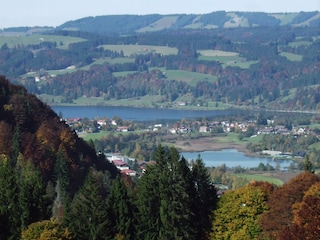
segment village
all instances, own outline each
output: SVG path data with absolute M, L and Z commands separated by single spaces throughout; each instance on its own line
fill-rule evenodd
M 177 135 L 197 134 L 206 136 L 212 134 L 227 134 L 231 132 L 239 133 L 239 137 L 243 134 L 247 137 L 255 137 L 259 135 L 278 135 L 298 137 L 302 136 L 313 135 L 320 139 L 319 132 L 307 126 L 292 126 L 292 129 L 288 129 L 283 125 L 275 125 L 273 120 L 267 120 L 267 125 L 258 125 L 256 121 L 228 121 L 224 120 L 220 121 L 196 120 L 187 120 L 185 119 L 174 123 L 165 125 L 161 123 L 149 124 L 148 125 L 124 120 L 118 117 L 115 117 L 111 119 L 104 118 L 91 120 L 86 118 L 72 118 L 64 119 L 65 123 L 69 125 L 80 137 L 86 134 L 105 132 L 117 134 L 122 133 L 122 134 L 138 132 L 156 132 L 168 135 Z M 145 171 L 147 165 L 152 163 L 144 161 L 138 161 L 134 158 L 123 156 L 118 152 L 116 153 L 104 152 L 105 157 L 118 168 L 120 172 L 129 176 L 136 177 Z M 293 153 L 284 153 L 272 149 L 268 150 L 263 150 L 261 154 L 274 158 L 278 156 L 292 155 Z M 298 157 L 304 157 L 306 153 L 302 151 L 294 153 Z

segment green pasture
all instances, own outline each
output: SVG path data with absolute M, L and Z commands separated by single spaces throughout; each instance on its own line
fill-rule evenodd
M 312 42 L 308 41 L 296 40 L 298 41 L 291 42 L 288 44 L 289 46 L 294 47 L 304 46 L 308 46 L 312 44 Z
M 138 54 L 159 53 L 163 55 L 177 55 L 178 51 L 178 49 L 164 46 L 141 45 L 102 45 L 103 48 L 106 49 L 114 51 L 119 52 L 123 51 L 124 55 L 128 57 L 129 56 L 137 54 Z
M 291 23 L 294 18 L 299 14 L 297 13 L 288 13 L 284 14 L 280 13 L 281 14 L 271 14 L 269 15 L 273 16 L 281 21 L 280 25 L 283 25 L 281 26 Z
M 289 61 L 300 61 L 298 62 L 302 61 L 302 58 L 303 56 L 295 54 L 294 54 L 287 52 L 281 52 L 280 55 L 287 58 Z
M 10 49 L 19 45 L 30 45 L 39 44 L 44 41 L 49 42 L 55 42 L 57 43 L 57 47 L 63 49 L 67 49 L 69 45 L 69 44 L 83 41 L 87 41 L 84 39 L 75 37 L 61 36 L 50 35 L 32 34 L 33 35 L 21 36 L 0 36 L 0 46 L 2 46 L 6 43 Z
M 172 79 L 186 82 L 192 86 L 196 86 L 197 82 L 202 80 L 206 80 L 210 82 L 215 82 L 217 79 L 217 77 L 209 74 L 205 74 L 187 71 L 179 70 L 166 70 L 166 75 L 167 79 Z
M 81 134 L 78 136 L 82 138 L 86 141 L 89 141 L 91 138 L 93 141 L 98 140 L 104 137 L 107 137 L 110 133 L 111 132 L 103 131 L 99 131 L 101 132 L 91 133 L 87 133 Z
M 74 72 L 78 70 L 89 70 L 91 66 L 96 65 L 101 65 L 109 63 L 110 64 L 119 64 L 133 62 L 134 60 L 135 59 L 125 58 L 98 58 L 100 59 L 95 59 L 94 62 L 88 65 L 78 68 L 74 67 L 76 66 L 71 66 L 67 68 L 63 69 L 53 70 L 47 70 L 48 74 L 55 76 Z M 117 73 L 114 73 L 114 75 L 119 76 L 125 76 L 129 73 L 133 73 L 131 72 L 121 72 Z M 38 74 L 35 72 L 30 72 L 25 75 L 26 76 L 35 76 Z
M 157 21 L 152 23 L 151 25 L 144 27 L 138 30 L 137 32 L 148 32 L 157 31 L 168 28 L 173 24 L 176 22 L 179 17 L 179 16 L 170 15 L 168 16 L 164 16 Z
M 112 74 L 117 77 L 125 77 L 129 74 L 133 74 L 138 72 L 136 71 L 125 71 L 123 72 L 113 72 Z
M 215 138 L 217 142 L 222 143 L 229 143 L 245 145 L 248 143 L 252 142 L 253 143 L 257 143 L 261 141 L 263 137 L 262 135 L 258 135 L 254 137 L 244 138 L 241 140 L 238 138 L 239 134 L 237 133 L 231 132 L 224 136 L 218 136 Z
M 130 58 L 123 57 L 115 58 L 105 57 L 103 58 L 99 58 L 94 60 L 94 62 L 88 65 L 82 67 L 79 69 L 85 70 L 89 70 L 91 66 L 96 65 L 112 64 L 111 65 L 117 64 L 130 63 L 134 62 L 134 59 Z
M 235 174 L 233 175 L 239 177 L 244 178 L 250 181 L 261 181 L 268 182 L 275 185 L 280 186 L 283 184 L 283 183 L 284 182 L 279 179 L 269 176 L 254 174 Z
M 201 60 L 208 61 L 216 61 L 221 63 L 224 68 L 228 66 L 234 66 L 239 67 L 245 69 L 250 68 L 251 65 L 257 63 L 257 61 L 248 61 L 244 58 L 239 56 L 239 53 L 233 52 L 224 51 L 216 50 L 201 50 L 197 52 L 200 54 L 199 58 L 197 59 Z

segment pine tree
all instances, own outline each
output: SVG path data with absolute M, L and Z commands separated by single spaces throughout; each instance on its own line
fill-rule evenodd
M 62 151 L 58 151 L 57 158 L 55 166 L 56 184 L 55 188 L 56 196 L 53 206 L 53 217 L 58 220 L 62 220 L 64 213 L 64 209 L 67 199 L 70 197 L 68 193 L 69 187 L 69 171 L 67 162 L 64 157 Z
M 159 194 L 157 170 L 155 165 L 148 165 L 146 171 L 138 182 L 136 198 L 136 203 L 137 211 L 136 215 L 137 223 L 137 239 L 142 239 L 155 240 L 159 239 L 158 237 L 160 221 L 159 216 L 160 196 Z
M 75 196 L 71 204 L 70 208 L 70 212 L 68 212 L 67 217 L 71 221 L 68 223 L 68 227 L 74 236 L 74 239 L 83 240 L 111 239 L 109 220 L 107 212 L 107 203 L 106 199 L 108 191 L 103 181 L 103 177 L 97 171 L 91 170 L 88 174 L 85 181 L 83 185 Z
M 116 236 L 117 234 L 124 236 L 124 239 L 133 239 L 134 234 L 133 221 L 133 207 L 128 194 L 126 187 L 123 182 L 119 175 L 115 180 L 112 186 L 110 194 L 108 197 L 108 207 L 109 211 L 108 212 L 110 216 L 111 221 L 111 225 L 113 229 L 113 235 Z
M 16 161 L 21 149 L 21 134 L 20 127 L 17 125 L 14 132 L 12 142 L 12 157 L 11 155 L 12 164 L 15 165 Z
M 197 239 L 207 239 L 207 235 L 209 234 L 211 228 L 212 220 L 212 212 L 215 207 L 217 199 L 216 200 L 217 193 L 216 195 L 216 190 L 212 184 L 210 176 L 202 160 L 200 154 L 192 166 L 192 176 L 194 187 L 194 191 L 195 193 L 192 202 L 193 202 L 192 207 L 194 228 L 197 233 Z
M 28 225 L 34 222 L 41 220 L 43 216 L 43 212 L 45 208 L 43 199 L 46 194 L 41 175 L 40 171 L 35 167 L 31 160 L 24 160 L 22 154 L 19 154 L 16 164 L 15 169 L 15 174 L 17 178 L 18 192 L 18 200 L 20 211 L 21 230 L 25 229 Z
M 4 157 L 0 157 L 0 207 L 0 239 L 19 239 L 20 230 L 20 223 L 19 214 L 20 214 L 18 202 L 18 192 L 15 174 L 14 169 L 10 163 L 10 161 Z
M 193 208 L 197 200 L 205 203 L 205 200 L 200 199 L 203 195 L 200 194 L 198 198 L 193 198 L 196 193 L 194 180 L 185 158 L 180 159 L 179 152 L 173 147 L 167 150 L 159 145 L 155 154 L 156 165 L 148 166 L 145 173 L 138 182 L 137 191 L 138 227 L 138 239 L 198 239 L 199 231 L 206 229 L 196 229 L 197 225 L 192 221 L 202 221 L 195 218 L 195 208 Z M 199 218 L 208 218 L 208 216 L 202 216 L 197 213 Z

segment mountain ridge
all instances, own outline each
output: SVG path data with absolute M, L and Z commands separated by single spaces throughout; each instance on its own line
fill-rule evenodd
M 42 27 L 38 26 L 30 27 L 19 27 L 5 28 L 0 31 L 0 35 L 19 33 L 22 34 L 31 34 L 35 32 L 42 32 L 56 30 L 65 30 L 80 31 L 104 34 L 127 34 L 167 30 L 186 29 L 203 29 L 226 28 L 246 27 L 287 26 L 299 27 L 304 26 L 320 26 L 320 11 L 289 13 L 244 12 L 230 11 L 217 11 L 212 13 L 200 14 L 156 14 L 136 15 L 132 14 L 110 15 L 88 16 L 78 19 L 68 21 L 56 27 L 48 26 Z

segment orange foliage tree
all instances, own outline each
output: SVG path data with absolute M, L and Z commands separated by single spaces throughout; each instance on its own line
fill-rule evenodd
M 309 188 L 309 190 L 305 193 L 302 201 L 293 205 L 293 213 L 294 215 L 292 224 L 281 231 L 279 235 L 279 240 L 292 239 L 319 239 L 320 233 L 320 182 L 317 182 Z
M 300 174 L 282 186 L 274 190 L 272 194 L 269 197 L 268 203 L 269 211 L 265 212 L 261 217 L 260 222 L 260 226 L 262 227 L 264 236 L 270 239 L 274 239 L 278 236 L 280 232 L 292 223 L 294 216 L 292 209 L 294 204 L 302 201 L 305 192 L 315 183 L 320 181 L 319 177 L 309 172 L 305 172 Z

